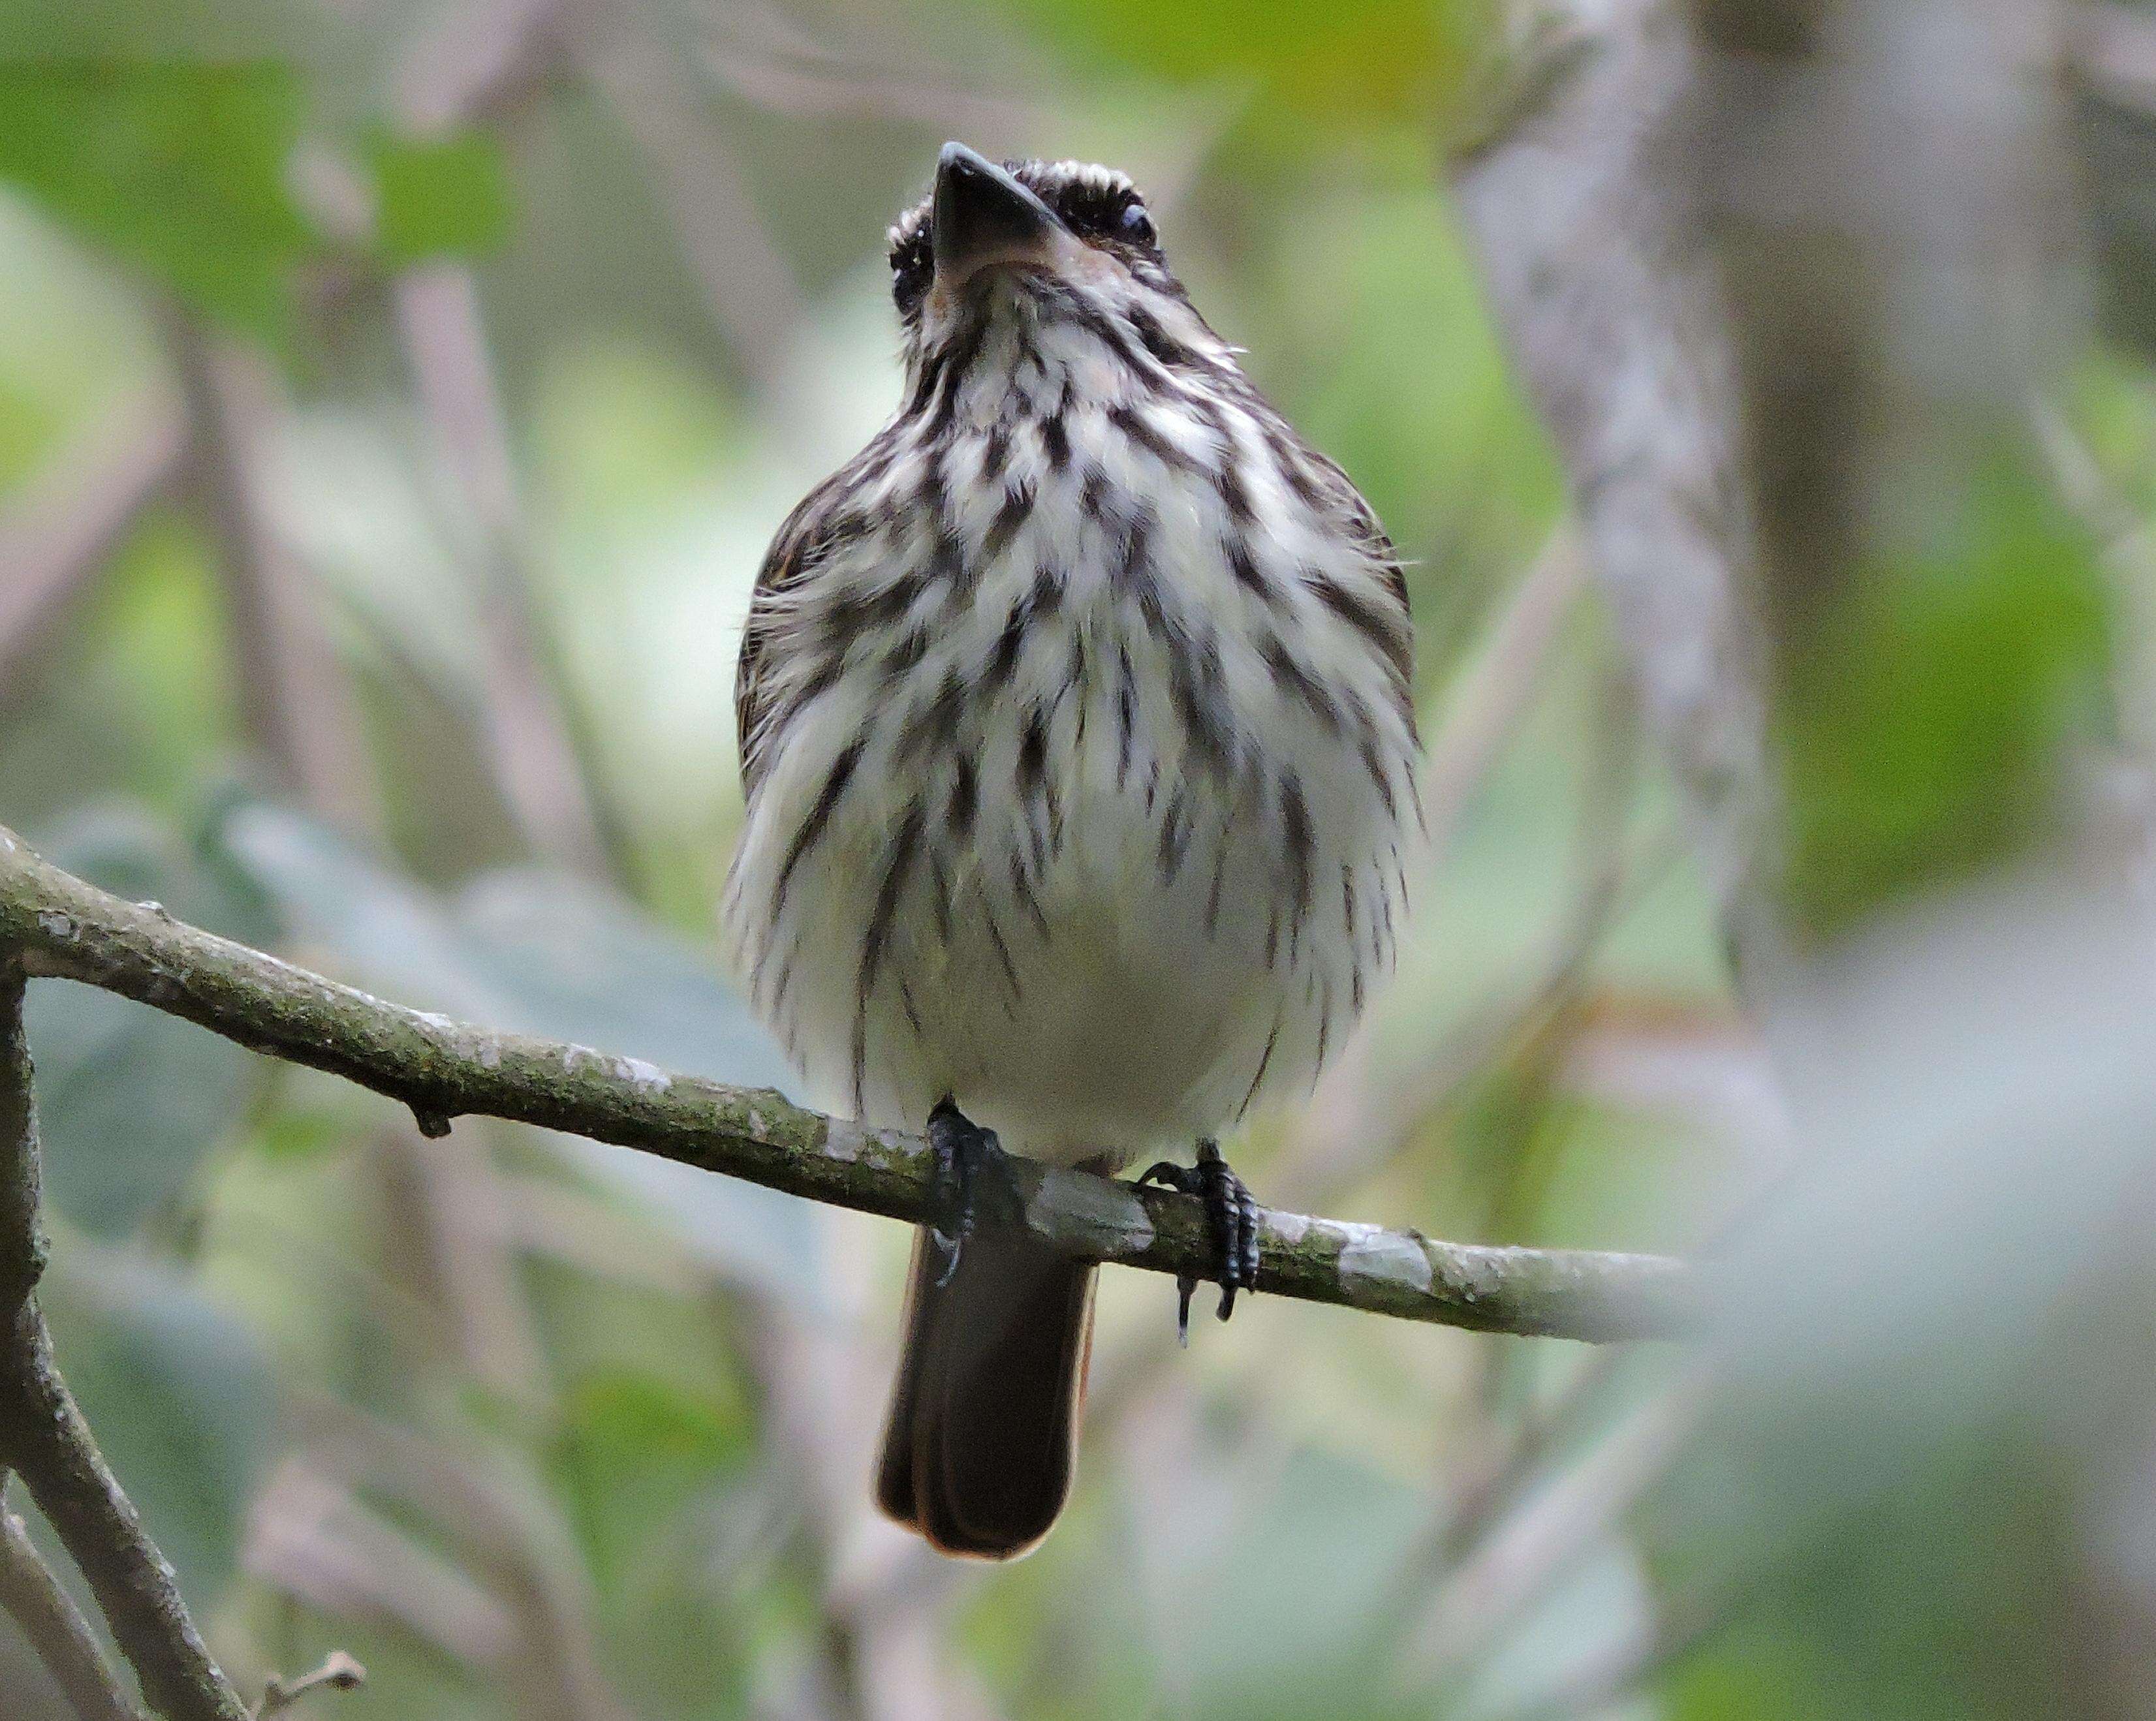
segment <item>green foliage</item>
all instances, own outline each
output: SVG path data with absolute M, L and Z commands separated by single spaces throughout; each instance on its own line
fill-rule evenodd
M 27 478 L 42 452 L 54 439 L 56 416 L 28 390 L 12 387 L 5 379 L 0 379 L 0 488 Z
M 300 90 L 292 69 L 277 64 L 88 62 L 13 64 L 0 68 L 0 177 L 13 182 L 62 221 L 203 312 L 266 335 L 286 327 L 288 273 L 314 241 L 289 187 L 289 170 L 303 114 Z
M 86 987 L 38 987 L 28 1003 L 28 1024 L 39 1078 L 38 1094 L 48 1196 L 67 1219 L 103 1237 L 124 1237 L 190 1186 L 211 1149 L 230 1135 L 245 1104 L 249 1060 L 246 1053 L 192 1025 Z M 115 809 L 87 813 L 49 838 L 44 852 L 82 876 L 132 899 L 157 901 L 190 921 L 241 936 L 260 936 L 266 929 L 180 846 L 137 815 Z
M 1609 1443 L 1686 1358 L 1643 1357 L 1570 1409 L 1583 1359 L 1258 1299 L 1166 1361 L 1164 1283 L 1102 1281 L 1095 1396 L 1068 1519 L 1034 1556 L 994 1570 L 888 1564 L 893 1544 L 836 1515 L 864 1496 L 905 1237 L 625 1152 L 460 1121 L 443 1163 L 423 1158 L 397 1108 L 324 1077 L 263 1070 L 212 1037 L 81 988 L 39 982 L 32 996 L 58 1259 L 46 1294 L 63 1361 L 223 1657 L 255 1676 L 357 1652 L 374 1672 L 348 1721 L 522 1721 L 552 1710 L 459 1644 L 506 1624 L 598 1669 L 562 1711 L 641 1721 L 875 1712 L 1515 1721 L 1583 1707 L 1558 1698 L 1647 1652 L 1639 1688 L 1591 1708 L 1600 1721 L 1925 1721 L 2106 1711 L 2066 1683 L 2029 1682 L 2094 1660 L 2102 1603 L 2133 1606 L 2146 1570 L 2144 1276 L 2122 1291 L 2089 1277 L 2105 1242 L 2143 1230 L 2139 1177 L 2105 1184 L 2087 1118 L 2004 1181 L 1964 1154 L 1918 1178 L 1889 1221 L 1878 1200 L 1836 1211 L 1771 1259 L 1738 1252 L 1727 1298 L 1792 1306 L 1826 1333 L 1734 1324 L 1722 1410 L 1627 1506 Z M 170 383 L 147 300 L 163 294 L 270 356 L 300 351 L 250 477 L 300 597 L 363 712 L 336 763 L 388 811 L 364 837 L 226 786 L 250 780 L 215 537 L 179 494 L 150 513 L 0 696 L 0 811 L 64 864 L 421 1006 L 754 1083 L 788 1078 L 719 966 L 712 904 L 740 807 L 728 748 L 737 622 L 772 528 L 871 431 L 896 393 L 888 300 L 871 258 L 886 204 L 917 184 L 942 136 L 1141 168 L 1166 209 L 1171 254 L 1268 392 L 1376 502 L 1409 563 L 1427 735 L 1442 732 L 1470 645 L 1563 510 L 1562 477 L 1440 186 L 1440 146 L 1486 127 L 1477 70 L 1491 61 L 1490 0 L 949 0 L 926 9 L 782 1 L 752 28 L 708 8 L 615 8 L 608 31 L 665 31 L 680 88 L 649 113 L 570 73 L 513 115 L 420 140 L 383 120 L 428 8 L 276 6 L 274 0 L 97 0 L 9 16 L 31 50 L 0 69 L 0 485 L 60 469 Z M 1683 863 L 1635 879 L 1561 985 L 1589 882 L 1629 853 L 1681 845 L 1676 805 L 1610 715 L 1612 643 L 1591 595 L 1536 667 L 1524 720 L 1419 872 L 1402 967 L 1337 1127 L 1292 1135 L 1260 1120 L 1231 1150 L 1261 1195 L 1339 1177 L 1362 1142 L 1399 1119 L 1404 1146 L 1327 1210 L 1493 1241 L 1740 1249 L 1732 1193 L 1779 1187 L 1790 1166 L 1760 1061 L 1732 1010 L 1713 901 Z M 2091 351 L 2066 408 L 2120 537 L 2114 613 L 2073 523 L 2011 462 L 1930 510 L 1913 548 L 1873 558 L 1815 648 L 1785 668 L 1791 893 L 1821 928 L 2009 857 L 2041 834 L 2060 750 L 2100 725 L 2106 656 L 2148 597 L 2132 535 L 2156 505 L 2156 391 L 2117 350 Z M 635 863 L 622 890 L 504 865 L 517 850 L 492 778 L 502 725 L 480 631 L 487 540 L 447 477 L 381 274 L 444 255 L 476 271 L 526 515 L 515 549 Z M 1493 1611 L 1441 1677 L 1406 1652 L 1449 1573 L 1429 1544 L 1532 1406 L 1558 1431 L 1517 1495 L 1469 1601 Z M 268 1458 L 335 1484 L 351 1512 L 282 1524 L 317 1588 L 265 1561 L 235 1578 Z M 2097 189 L 2121 330 L 2146 346 L 2148 197 L 2115 172 Z M 341 252 L 311 226 L 297 172 L 326 156 L 354 171 L 372 236 Z M 336 1432 L 391 1429 L 455 1483 L 434 1506 Z M 2019 1222 L 1955 1261 L 1922 1244 L 1993 1199 Z M 783 349 L 743 356 L 724 312 L 783 334 Z M 26 1708 L 0 1621 L 0 1713 Z M 2111 159 L 2138 161 L 2146 138 L 2117 133 Z
M 1820 1689 L 1819 1673 L 1803 1646 L 1771 1627 L 1748 1617 L 1734 1621 L 1708 1646 L 1681 1661 L 1667 1680 L 1666 1711 L 1670 1721 L 1810 1721 L 1835 1713 Z
M 2072 115 L 2077 141 L 2090 162 L 2086 178 L 2108 330 L 2116 338 L 2138 349 L 2144 357 L 2156 351 L 2156 127 L 2145 105 L 2082 78 L 2073 90 Z
M 1083 7 L 1059 4 L 1054 0 L 1022 0 L 1014 8 L 1034 29 L 1089 68 L 1185 84 L 1228 85 L 1248 89 L 1246 122 L 1255 134 L 1277 144 L 1314 120 L 1366 131 L 1390 124 L 1428 126 L 1461 86 L 1488 27 L 1492 8 L 1475 0 L 1378 0 L 1355 6 L 1320 7 L 1294 0 L 1265 0 L 1236 7 L 1160 6 L 1147 0 L 1102 0 Z
M 738 1703 L 748 1647 L 734 1640 L 742 1628 L 721 1595 L 696 1580 L 726 1543 L 728 1497 L 739 1505 L 752 1497 L 757 1454 L 750 1427 L 681 1381 L 619 1366 L 584 1375 L 568 1391 L 551 1462 L 554 1478 L 570 1508 L 594 1582 L 606 1600 L 607 1623 L 625 1675 L 623 1686 L 646 1712 L 691 1715 Z M 671 1650 L 686 1637 L 711 1652 L 693 1667 Z
M 1407 555 L 1435 563 L 1418 582 L 1430 611 L 1435 588 L 1464 578 L 1479 591 L 1498 569 L 1513 569 L 1537 547 L 1562 508 L 1562 478 L 1544 432 L 1523 399 L 1489 322 L 1474 264 L 1447 202 L 1433 186 L 1394 192 L 1328 196 L 1277 230 L 1278 252 L 1270 259 L 1277 302 L 1267 307 L 1293 333 L 1253 355 L 1252 365 L 1288 405 L 1304 433 L 1347 465 Z
M 1180 1557 L 1199 1569 L 1178 1583 L 1180 1630 L 1173 1657 L 1176 1674 L 1200 1694 L 1197 1712 L 1206 1716 L 1378 1716 L 1401 1713 L 1378 1682 L 1354 1676 L 1392 1616 L 1389 1594 L 1413 1536 L 1416 1517 L 1409 1493 L 1361 1462 L 1320 1451 L 1297 1452 L 1270 1485 L 1235 1498 L 1220 1543 L 1202 1539 Z M 1178 1550 L 1155 1544 L 1154 1557 L 1175 1561 Z
M 1934 522 L 1929 545 L 1895 563 L 1866 565 L 1801 656 L 1789 666 L 1782 755 L 1789 807 L 1789 894 L 1803 922 L 1823 932 L 1843 927 L 1867 910 L 1915 890 L 1983 872 L 2036 836 L 2053 813 L 2054 765 L 2071 735 L 2086 733 L 2099 699 L 2108 639 L 2107 608 L 2088 536 L 2019 469 L 1999 464 L 1973 482 L 1961 506 Z
M 13 182 L 58 219 L 202 315 L 282 344 L 290 336 L 294 269 L 331 250 L 294 193 L 295 156 L 316 116 L 302 74 L 289 63 L 110 58 L 0 66 L 0 179 Z M 418 140 L 375 125 L 359 146 L 374 202 L 373 255 L 389 270 L 443 255 L 476 255 L 498 248 L 511 231 L 512 202 L 506 165 L 495 140 L 469 131 Z
M 786 1080 L 785 1062 L 706 956 L 604 894 L 534 873 L 475 878 L 454 901 L 438 900 L 316 823 L 267 806 L 236 808 L 222 829 L 226 852 L 290 925 L 336 958 L 329 966 L 381 991 L 471 1021 L 576 1042 L 747 1085 L 776 1085 Z M 803 1204 L 759 1188 L 572 1138 L 561 1139 L 561 1153 L 646 1210 L 718 1271 L 813 1307 L 819 1304 L 813 1215 Z
M 10 726 L 0 740 L 0 768 L 32 808 L 76 806 L 84 796 L 70 785 L 98 784 L 112 795 L 151 807 L 167 828 L 183 823 L 203 795 L 205 759 L 222 759 L 239 729 L 223 602 L 211 548 L 192 520 L 162 510 L 150 515 L 121 551 L 93 600 L 81 637 L 64 662 L 51 665 L 52 695 L 41 705 L 44 723 Z
M 592 1374 L 576 1384 L 567 1396 L 557 1462 L 584 1507 L 583 1523 L 595 1579 L 611 1588 L 649 1556 L 650 1543 L 675 1534 L 685 1508 L 725 1466 L 744 1457 L 743 1431 L 702 1398 L 678 1386 L 639 1372 L 615 1370 Z
M 274 1441 L 275 1404 L 269 1372 L 252 1334 L 184 1276 L 130 1253 L 80 1245 L 64 1251 L 61 1267 L 40 1293 L 65 1374 L 107 1457 L 192 1598 L 211 1606 L 236 1572 L 248 1510 Z
M 441 256 L 480 254 L 495 250 L 507 239 L 513 221 L 513 201 L 506 163 L 498 142 L 482 134 L 465 130 L 438 138 L 417 139 L 377 129 L 365 141 L 364 156 L 372 177 L 376 206 L 374 242 L 377 255 L 392 269 Z

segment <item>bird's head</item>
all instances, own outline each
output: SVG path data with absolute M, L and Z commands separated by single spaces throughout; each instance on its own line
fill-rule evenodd
M 1049 378 L 1084 369 L 1093 349 L 1145 352 L 1159 364 L 1232 364 L 1230 352 L 1200 318 L 1165 259 L 1152 214 L 1130 179 L 1112 169 L 1072 161 L 994 163 L 955 141 L 942 150 L 932 192 L 896 223 L 889 236 L 894 295 L 903 330 L 908 372 L 916 383 L 983 358 L 1006 371 L 1029 365 Z

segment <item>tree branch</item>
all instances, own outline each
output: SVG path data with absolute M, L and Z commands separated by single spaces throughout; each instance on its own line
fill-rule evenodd
M 21 1025 L 24 976 L 10 954 L 17 941 L 0 929 L 0 1291 L 8 1299 L 0 1307 L 0 1462 L 18 1472 L 87 1582 L 151 1706 L 171 1721 L 247 1721 L 246 1706 L 210 1656 L 177 1591 L 172 1573 L 107 1464 L 54 1362 L 51 1339 L 33 1292 L 45 1255 L 37 1210 L 38 1153 L 29 1058 Z
M 50 1336 L 33 1302 L 18 1312 L 0 1375 L 0 1449 L 19 1473 L 86 1580 L 153 1708 L 172 1721 L 245 1721 L 246 1707 L 210 1655 L 177 1590 L 174 1575 L 106 1462 L 54 1362 Z
M 141 1713 L 125 1693 L 89 1625 L 32 1543 L 24 1520 L 0 1503 L 0 1608 L 13 1618 L 80 1721 L 141 1721 Z M 0 1473 L 0 1488 L 4 1488 L 5 1473 Z
M 1586 546 L 1649 725 L 1682 787 L 1701 859 L 1726 906 L 1744 895 L 1767 822 L 1763 652 L 1750 597 L 1752 543 L 1735 354 L 1718 275 L 1684 171 L 1682 126 L 1700 57 L 1673 0 L 1573 1 L 1531 8 L 1545 32 L 1523 57 L 1520 98 L 1478 146 L 1454 162 L 1454 189 L 1480 257 L 1494 312 L 1564 462 Z
M 918 1137 L 834 1119 L 792 1104 L 778 1094 L 670 1073 L 639 1060 L 478 1027 L 394 1006 L 101 892 L 48 863 L 0 829 L 0 945 L 18 947 L 31 972 L 82 981 L 188 1019 L 257 1051 L 340 1075 L 410 1106 L 425 1131 L 439 1135 L 457 1114 L 491 1115 L 633 1148 L 802 1196 L 916 1223 L 927 1216 L 932 1160 Z M 1698 1297 L 1691 1269 L 1666 1257 L 1458 1245 L 1369 1226 L 1284 1213 L 1261 1214 L 1262 1291 L 1475 1329 L 1598 1341 L 1673 1336 L 1688 1327 Z M 1199 1203 L 1188 1197 L 1019 1160 L 1014 1172 L 1024 1225 L 1064 1255 L 1163 1272 L 1209 1273 L 1212 1252 Z

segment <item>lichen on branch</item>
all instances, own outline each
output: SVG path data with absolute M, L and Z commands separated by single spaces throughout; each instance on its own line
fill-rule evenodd
M 394 1005 L 105 893 L 41 859 L 18 837 L 0 828 L 0 949 L 14 948 L 30 973 L 85 982 L 189 1020 L 262 1053 L 340 1075 L 408 1106 L 426 1133 L 439 1135 L 459 1115 L 493 1116 L 611 1143 L 803 1197 L 915 1223 L 927 1217 L 932 1179 L 930 1151 L 916 1136 L 839 1120 L 796 1105 L 778 1093 L 670 1073 L 635 1058 L 478 1027 Z M 1478 1330 L 1599 1341 L 1676 1336 L 1688 1327 L 1697 1299 L 1692 1270 L 1664 1257 L 1456 1244 L 1365 1224 L 1268 1211 L 1260 1214 L 1260 1291 Z M 1013 1165 L 1024 1223 L 1048 1246 L 1071 1257 L 1208 1277 L 1211 1252 L 1199 1205 L 1188 1196 L 1017 1160 Z

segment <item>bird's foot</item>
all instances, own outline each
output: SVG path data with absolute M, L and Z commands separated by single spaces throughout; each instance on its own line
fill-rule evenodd
M 982 1173 L 990 1172 L 1002 1191 L 1009 1190 L 1007 1158 L 994 1132 L 968 1120 L 947 1097 L 936 1105 L 928 1119 L 927 1139 L 935 1159 L 935 1181 L 931 1197 L 929 1232 L 944 1262 L 936 1281 L 938 1289 L 947 1284 L 957 1268 L 966 1241 L 973 1234 L 982 1204 Z
M 1238 1290 L 1255 1291 L 1259 1263 L 1257 1205 L 1247 1187 L 1225 1162 L 1214 1140 L 1199 1143 L 1196 1165 L 1187 1169 L 1163 1160 L 1151 1166 L 1136 1180 L 1142 1186 L 1153 1182 L 1199 1198 L 1203 1204 L 1214 1248 L 1217 1279 L 1223 1289 L 1216 1315 L 1224 1322 L 1230 1317 Z M 1188 1272 L 1178 1275 L 1178 1340 L 1187 1346 L 1189 1306 L 1199 1277 Z

